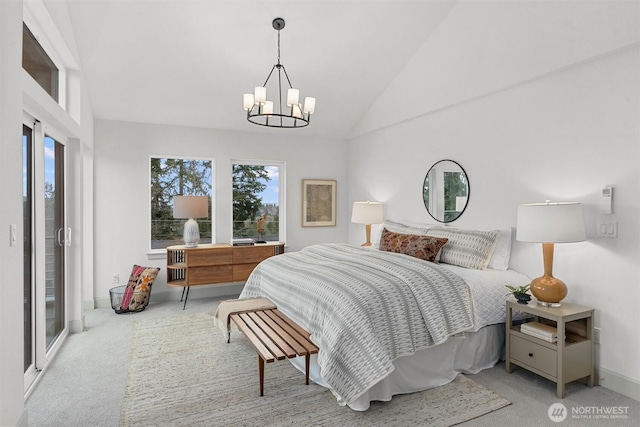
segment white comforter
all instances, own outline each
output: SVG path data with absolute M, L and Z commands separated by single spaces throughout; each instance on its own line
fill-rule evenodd
M 459 276 L 438 265 L 404 255 L 370 250 L 343 244 L 322 244 L 270 258 L 260 264 L 248 279 L 240 298 L 265 296 L 310 333 L 312 339 L 320 349 L 318 360 L 323 378 L 337 395 L 340 403 L 349 404 L 394 370 L 392 360 L 441 343 L 454 334 L 479 328 L 473 322 L 472 295 L 468 286 Z

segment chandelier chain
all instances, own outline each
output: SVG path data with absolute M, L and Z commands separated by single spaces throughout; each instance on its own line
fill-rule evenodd
M 280 30 L 278 30 L 277 33 L 278 33 L 277 52 L 277 64 L 280 65 Z

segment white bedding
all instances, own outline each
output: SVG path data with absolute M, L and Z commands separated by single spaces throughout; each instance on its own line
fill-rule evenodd
M 350 253 L 362 251 L 335 244 L 270 258 L 258 266 L 247 282 L 241 298 L 260 296 L 268 297 L 286 314 L 307 329 L 320 349 L 313 381 L 329 386 L 339 402 L 357 410 L 367 409 L 371 400 L 388 400 L 395 394 L 422 390 L 444 384 L 452 380 L 458 372 L 476 372 L 495 363 L 501 352 L 501 344 L 486 345 L 482 343 L 489 334 L 484 326 L 504 322 L 506 291 L 505 284 L 521 284 L 529 282 L 527 277 L 512 271 L 477 271 L 443 264 L 439 267 L 427 262 L 403 255 L 369 251 L 356 262 L 345 256 Z M 413 283 L 399 297 L 387 295 L 367 303 L 374 306 L 375 310 L 363 311 L 361 298 L 370 294 L 384 295 L 399 286 L 397 272 L 402 276 L 441 275 L 448 283 L 443 289 L 452 289 L 454 278 L 463 278 L 466 296 L 462 299 L 461 289 L 456 291 L 454 301 L 469 310 L 469 323 L 462 316 L 461 306 L 451 306 L 451 291 L 436 290 L 432 301 L 422 285 Z M 462 329 L 458 326 L 428 343 L 431 332 L 421 331 L 424 326 L 435 321 L 438 325 L 463 322 L 467 325 Z M 384 277 L 394 270 L 394 278 L 381 278 L 371 270 L 388 256 L 393 259 L 392 265 L 384 267 Z M 340 306 L 344 298 L 347 308 L 360 313 L 345 322 L 344 309 L 336 308 L 343 313 L 334 312 L 334 306 Z M 337 259 L 324 258 L 329 246 L 339 251 L 341 255 Z M 360 329 L 344 331 L 344 323 L 356 323 Z M 447 305 L 456 314 L 445 314 L 440 303 Z M 418 298 L 418 309 L 408 302 L 412 295 Z M 388 340 L 403 342 L 402 347 L 389 346 Z M 402 309 L 395 312 L 389 310 L 401 301 Z M 444 317 L 434 320 L 434 312 L 442 312 Z M 350 301 L 342 295 L 360 296 Z M 363 262 L 368 268 L 359 269 Z M 339 351 L 348 346 L 349 352 Z
M 478 331 L 481 327 L 498 323 L 504 323 L 506 314 L 505 310 L 506 300 L 511 296 L 505 285 L 525 285 L 530 283 L 531 279 L 527 276 L 514 270 L 494 270 L 490 269 L 480 270 L 469 269 L 447 264 L 441 263 L 441 267 L 454 273 L 459 276 L 468 284 L 472 294 L 474 325 L 474 331 Z

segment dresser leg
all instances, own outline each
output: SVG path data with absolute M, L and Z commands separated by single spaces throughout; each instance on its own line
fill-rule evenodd
M 188 299 L 189 291 L 190 287 L 186 287 L 186 295 L 184 299 L 183 311 L 184 309 L 185 311 L 187 301 Z M 184 294 L 184 289 L 183 292 Z

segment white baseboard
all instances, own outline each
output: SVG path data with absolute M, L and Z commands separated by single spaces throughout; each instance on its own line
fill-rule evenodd
M 640 402 L 640 382 L 615 372 L 602 368 L 596 368 L 596 377 L 599 385 L 606 388 L 629 397 Z
M 215 298 L 228 296 L 231 298 L 237 297 L 241 292 L 244 286 L 244 282 L 230 284 L 210 286 L 199 286 L 191 287 L 189 291 L 189 300 L 197 298 L 206 298 L 210 297 Z M 179 303 L 182 295 L 182 288 L 178 289 L 172 289 L 160 292 L 151 291 L 150 303 L 157 302 L 175 302 Z M 95 308 L 111 308 L 111 302 L 109 297 L 100 297 L 94 299 L 93 304 Z
M 84 332 L 85 328 L 85 318 L 84 313 L 79 320 L 71 320 L 69 323 L 69 332 L 72 333 L 77 333 Z
M 28 414 L 26 408 L 24 408 L 22 414 L 20 418 L 16 424 L 16 426 L 23 427 L 27 427 L 29 426 L 28 419 Z

